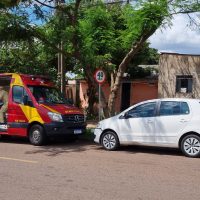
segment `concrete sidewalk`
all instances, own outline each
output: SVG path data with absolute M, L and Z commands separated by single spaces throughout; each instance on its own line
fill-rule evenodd
M 87 126 L 87 128 L 95 128 L 97 126 L 98 122 L 99 121 L 89 120 L 87 122 L 86 120 Z

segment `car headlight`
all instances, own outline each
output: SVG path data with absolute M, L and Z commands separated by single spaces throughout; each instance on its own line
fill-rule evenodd
M 50 112 L 48 112 L 48 115 L 52 121 L 59 122 L 63 122 L 63 120 L 61 114 Z

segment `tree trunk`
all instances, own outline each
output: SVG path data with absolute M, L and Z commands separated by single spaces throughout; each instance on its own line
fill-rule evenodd
M 123 75 L 124 74 L 126 70 L 128 65 L 130 62 L 142 47 L 145 42 L 155 31 L 155 29 L 147 34 L 145 34 L 141 36 L 139 41 L 133 45 L 131 49 L 126 55 L 119 66 L 118 69 L 115 80 L 113 85 L 111 85 L 111 91 L 109 96 L 108 105 L 109 116 L 115 115 L 114 114 L 115 104 L 117 95 L 121 82 Z
M 96 92 L 96 88 L 92 82 L 88 79 L 88 94 L 87 92 L 88 98 L 88 107 L 87 112 L 88 116 L 92 117 L 93 116 L 97 116 L 97 113 L 95 113 L 94 106 L 95 103 L 97 103 L 97 99 L 95 93 L 96 95 L 97 90 Z

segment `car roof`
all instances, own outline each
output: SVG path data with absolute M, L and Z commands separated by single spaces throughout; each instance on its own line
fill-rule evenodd
M 159 98 L 157 99 L 153 99 L 139 102 L 131 106 L 129 107 L 131 107 L 145 103 L 155 102 L 156 100 L 156 102 L 159 101 L 175 101 L 188 102 L 192 103 L 193 102 L 199 102 L 200 104 L 200 99 L 185 98 Z

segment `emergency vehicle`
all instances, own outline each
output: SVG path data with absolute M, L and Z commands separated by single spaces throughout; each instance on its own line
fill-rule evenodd
M 8 108 L 5 114 L 5 122 L 2 124 L 0 124 L 0 136 L 6 135 L 13 136 L 17 136 L 28 137 L 31 144 L 36 145 L 42 145 L 46 141 L 47 137 L 61 135 L 76 135 L 83 134 L 86 126 L 85 119 L 83 112 L 79 109 L 71 105 L 67 104 L 66 100 L 62 96 L 49 79 L 42 76 L 27 75 L 23 74 L 9 73 L 0 74 L 0 84 L 8 93 Z

